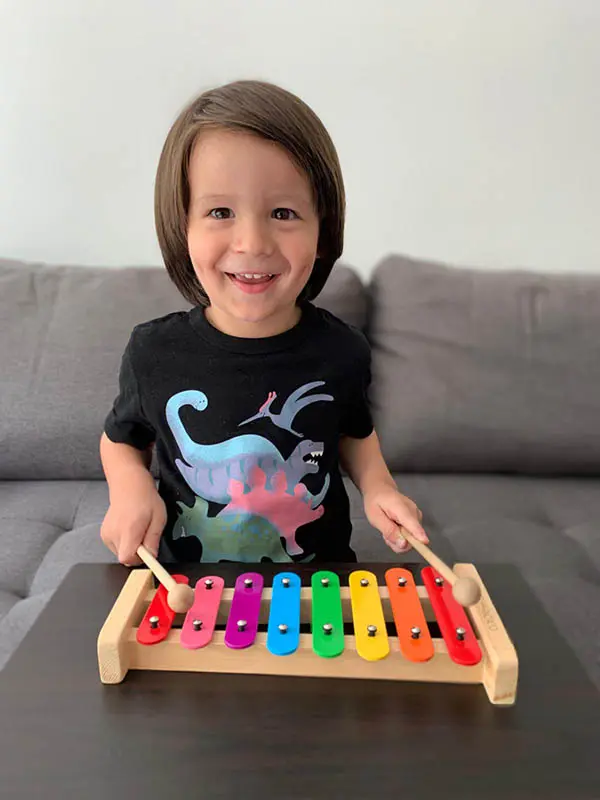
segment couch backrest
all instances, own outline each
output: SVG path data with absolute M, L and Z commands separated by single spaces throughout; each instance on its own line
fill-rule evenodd
M 373 347 L 372 399 L 376 423 L 387 463 L 393 471 L 457 471 L 556 474 L 600 474 L 600 276 L 479 271 L 393 257 L 376 266 L 369 289 L 370 315 L 365 327 L 367 295 L 361 280 L 346 266 L 338 265 L 317 302 L 352 324 L 366 329 Z M 131 330 L 136 323 L 187 307 L 162 268 L 97 268 L 59 267 L 0 260 L 0 479 L 102 479 L 98 442 L 104 420 L 117 391 L 119 361 Z
M 104 421 L 118 390 L 118 374 L 121 357 L 132 328 L 138 323 L 176 310 L 189 308 L 170 281 L 164 269 L 156 268 L 99 268 L 65 267 L 0 260 L 0 479 L 94 479 L 103 477 L 98 448 Z M 360 280 L 355 273 L 343 265 L 338 265 L 317 302 L 358 327 L 363 327 L 366 319 L 366 296 Z
M 372 312 L 367 330 L 373 346 L 373 407 L 387 463 L 393 470 L 440 472 L 457 471 L 556 474 L 600 474 L 600 275 L 561 275 L 530 273 L 523 271 L 479 271 L 391 256 L 375 268 L 370 285 Z

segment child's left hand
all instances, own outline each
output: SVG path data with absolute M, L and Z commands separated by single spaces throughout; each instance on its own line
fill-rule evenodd
M 402 527 L 406 528 L 416 538 L 427 544 L 429 540 L 425 531 L 420 524 L 422 513 L 411 499 L 401 493 L 394 487 L 385 484 L 374 488 L 364 495 L 363 499 L 366 516 L 371 525 L 380 531 L 387 545 L 396 553 L 403 553 L 409 550 L 411 546 L 406 539 L 402 537 Z

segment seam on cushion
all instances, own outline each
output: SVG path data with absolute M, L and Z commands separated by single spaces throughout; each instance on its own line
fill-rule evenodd
M 23 598 L 21 594 L 10 589 L 8 590 L 3 588 L 0 589 L 0 593 L 10 598 L 16 599 L 13 605 L 20 601 Z M 0 618 L 0 620 L 4 618 L 10 611 L 10 607 L 7 612 Z
M 36 517 L 32 518 L 18 514 L 9 515 L 0 513 L 0 520 L 8 520 L 12 521 L 17 520 L 22 520 L 28 522 L 42 523 L 47 525 L 50 527 L 66 532 L 67 529 L 62 525 L 57 525 L 54 523 L 48 521 L 41 517 Z
M 31 591 L 31 587 L 37 573 L 49 552 L 56 543 L 67 531 L 64 527 L 52 526 L 58 533 L 44 550 L 36 567 L 31 573 L 25 584 L 26 590 L 26 594 L 22 596 L 24 600 L 32 596 Z M 36 520 L 35 521 L 40 522 L 40 520 Z M 45 523 L 49 525 L 51 523 Z
M 64 271 L 58 268 L 51 292 L 52 296 L 50 312 L 47 318 L 43 333 L 40 330 L 40 335 L 37 342 L 31 365 L 32 369 L 28 388 L 31 393 L 33 385 L 37 379 L 40 364 L 46 352 L 48 335 L 53 325 L 57 315 L 58 302 L 64 285 Z M 47 276 L 40 270 L 30 273 L 32 287 L 35 295 L 36 311 L 42 306 L 47 304 L 46 300 L 43 296 L 43 286 L 40 292 L 40 286 Z
M 31 576 L 31 578 L 27 583 L 27 594 L 22 598 L 25 599 L 29 597 L 38 596 L 38 592 L 34 595 L 31 594 L 31 587 L 36 576 L 50 550 L 62 536 L 74 530 L 73 525 L 85 494 L 89 487 L 89 481 L 86 481 L 82 489 L 70 521 L 68 528 L 63 528 L 61 532 L 56 537 L 45 551 L 35 571 Z
M 52 522 L 48 522 L 44 517 L 33 517 L 24 516 L 19 513 L 12 514 L 0 513 L 0 520 L 20 520 L 47 524 L 54 528 L 61 529 L 65 532 L 73 529 L 73 524 L 81 505 L 84 496 L 89 487 L 91 481 L 88 480 L 82 481 L 83 485 L 80 495 L 76 502 L 72 516 L 66 528 L 64 525 L 57 525 Z
M 564 537 L 585 561 L 584 568 L 589 568 L 594 574 L 595 579 L 591 579 L 583 574 L 578 575 L 581 579 L 591 583 L 600 588 L 600 569 L 596 561 L 592 556 L 591 552 L 586 545 L 576 537 L 571 535 L 569 531 L 575 530 L 583 525 L 581 524 L 565 527 L 554 526 Z M 592 526 L 591 518 L 590 521 L 582 524 Z
M 87 491 L 89 485 L 89 481 L 86 481 L 81 491 L 81 493 L 78 499 L 71 519 L 69 525 L 69 530 L 73 531 L 74 527 L 74 522 L 77 516 L 79 510 L 81 506 L 82 500 L 84 496 Z

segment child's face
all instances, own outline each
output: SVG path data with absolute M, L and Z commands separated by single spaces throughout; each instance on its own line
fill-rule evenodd
M 214 326 L 231 335 L 249 337 L 261 337 L 277 334 L 293 326 L 300 318 L 296 300 L 310 276 L 317 254 L 319 224 L 309 180 L 297 167 L 285 150 L 276 144 L 247 133 L 215 129 L 202 132 L 192 152 L 189 171 L 190 203 L 188 218 L 188 247 L 194 269 L 210 300 L 206 315 Z

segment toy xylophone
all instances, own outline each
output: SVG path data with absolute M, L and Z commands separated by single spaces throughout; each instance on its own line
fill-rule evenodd
M 357 568 L 349 574 L 348 586 L 341 586 L 339 575 L 326 569 L 313 572 L 309 586 L 302 586 L 300 576 L 290 570 L 277 573 L 268 587 L 262 575 L 254 571 L 241 574 L 230 588 L 218 574 L 199 579 L 193 589 L 185 575 L 160 575 L 162 582 L 156 590 L 153 570 L 132 570 L 98 637 L 98 658 L 102 683 L 121 683 L 129 669 L 221 672 L 483 684 L 492 704 L 510 705 L 515 702 L 518 671 L 518 657 L 476 568 L 470 564 L 456 564 L 453 574 L 476 584 L 478 601 L 467 608 L 456 601 L 450 581 L 430 565 L 419 570 L 424 585 L 417 585 L 412 571 L 397 566 L 385 570 L 385 585 L 379 585 L 373 572 Z M 176 585 L 193 592 L 191 605 L 185 614 L 176 612 L 167 600 Z

